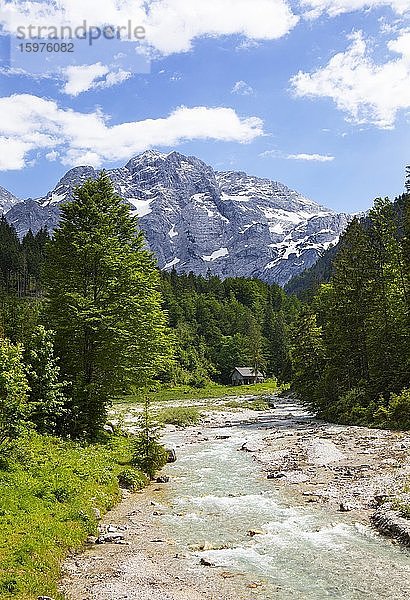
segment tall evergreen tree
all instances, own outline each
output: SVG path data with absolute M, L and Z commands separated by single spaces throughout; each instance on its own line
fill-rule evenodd
M 136 218 L 131 216 L 129 207 L 115 193 L 107 175 L 103 172 L 97 180 L 89 180 L 75 191 L 74 200 L 62 207 L 60 225 L 49 245 L 45 284 L 47 291 L 46 319 L 49 327 L 56 332 L 56 351 L 61 358 L 62 376 L 72 383 L 72 397 L 70 403 L 70 417 L 67 427 L 69 433 L 75 437 L 95 436 L 104 423 L 111 398 L 139 384 L 145 385 L 171 355 L 165 316 L 161 308 L 158 273 L 153 257 L 144 247 L 144 239 L 138 228 Z
M 0 221 L 0 282 L 2 289 L 8 294 L 15 293 L 21 296 L 23 289 L 24 258 L 16 231 L 13 226 L 8 223 L 4 216 L 1 216 Z
M 326 351 L 322 335 L 322 329 L 318 326 L 316 316 L 309 307 L 305 307 L 294 329 L 293 336 L 292 350 L 291 352 L 294 376 L 293 377 L 293 385 L 301 400 L 313 407 L 320 410 L 322 397 L 321 383 L 326 363 Z

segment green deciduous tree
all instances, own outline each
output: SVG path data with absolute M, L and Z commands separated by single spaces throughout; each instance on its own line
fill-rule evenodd
M 72 202 L 63 205 L 61 222 L 49 246 L 45 280 L 47 295 L 46 319 L 48 326 L 56 332 L 56 350 L 60 357 L 63 377 L 72 383 L 68 432 L 74 436 L 95 436 L 104 422 L 111 397 L 128 390 L 131 386 L 144 385 L 163 367 L 170 355 L 170 347 L 166 325 L 166 318 L 162 310 L 158 271 L 153 257 L 144 247 L 144 239 L 128 206 L 115 194 L 109 178 L 103 173 L 97 180 L 90 180 L 76 190 Z
M 66 413 L 65 407 L 67 400 L 64 394 L 64 383 L 60 382 L 60 370 L 54 352 L 54 332 L 47 330 L 42 326 L 38 326 L 33 333 L 24 351 L 24 358 L 27 369 L 27 377 L 30 389 L 28 396 L 30 421 L 33 422 L 38 432 L 54 434 L 60 429 Z
M 28 412 L 27 395 L 29 388 L 26 376 L 23 360 L 23 351 L 20 344 L 13 345 L 8 339 L 0 339 L 0 448 L 18 436 L 26 425 Z

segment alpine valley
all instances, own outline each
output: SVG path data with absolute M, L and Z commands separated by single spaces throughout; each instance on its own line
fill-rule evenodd
M 233 276 L 254 277 L 270 283 L 284 285 L 293 277 L 313 265 L 324 251 L 336 244 L 352 217 L 347 214 L 339 214 L 308 199 L 280 183 L 251 176 L 243 172 L 217 172 L 197 158 L 184 156 L 176 151 L 166 154 L 151 150 L 132 158 L 124 167 L 107 171 L 118 194 L 133 207 L 134 214 L 138 216 L 148 244 L 157 257 L 161 269 L 205 275 L 209 273 L 224 278 Z M 31 229 L 33 233 L 46 226 L 51 232 L 59 222 L 59 205 L 72 199 L 74 189 L 90 178 L 96 179 L 100 172 L 89 166 L 79 166 L 68 171 L 55 188 L 42 198 L 21 201 L 0 187 L 0 208 L 21 238 Z

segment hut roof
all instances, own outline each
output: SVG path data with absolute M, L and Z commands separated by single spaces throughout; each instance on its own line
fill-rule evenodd
M 247 378 L 255 377 L 255 372 L 254 368 L 250 367 L 235 367 L 235 371 L 238 371 L 242 377 Z M 258 371 L 256 376 L 259 377 L 263 377 L 263 374 L 259 371 Z

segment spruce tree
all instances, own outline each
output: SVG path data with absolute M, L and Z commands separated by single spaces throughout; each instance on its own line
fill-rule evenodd
M 326 351 L 322 335 L 322 330 L 317 323 L 316 316 L 309 307 L 305 307 L 299 319 L 294 328 L 291 353 L 293 372 L 293 385 L 294 389 L 302 401 L 309 405 L 316 410 L 320 411 L 323 406 L 322 393 L 321 387 L 322 383 L 323 373 L 326 366 Z
M 104 424 L 111 398 L 129 390 L 131 386 L 144 385 L 162 368 L 170 355 L 170 345 L 167 333 L 166 318 L 162 310 L 158 271 L 151 253 L 144 248 L 144 238 L 137 225 L 137 219 L 130 214 L 130 207 L 117 196 L 107 175 L 103 172 L 97 180 L 89 180 L 75 192 L 73 201 L 64 205 L 61 210 L 61 222 L 48 249 L 45 283 L 47 292 L 46 320 L 49 328 L 56 332 L 56 352 L 61 358 L 62 377 L 71 382 L 70 417 L 66 425 L 66 432 L 75 437 L 94 437 Z

